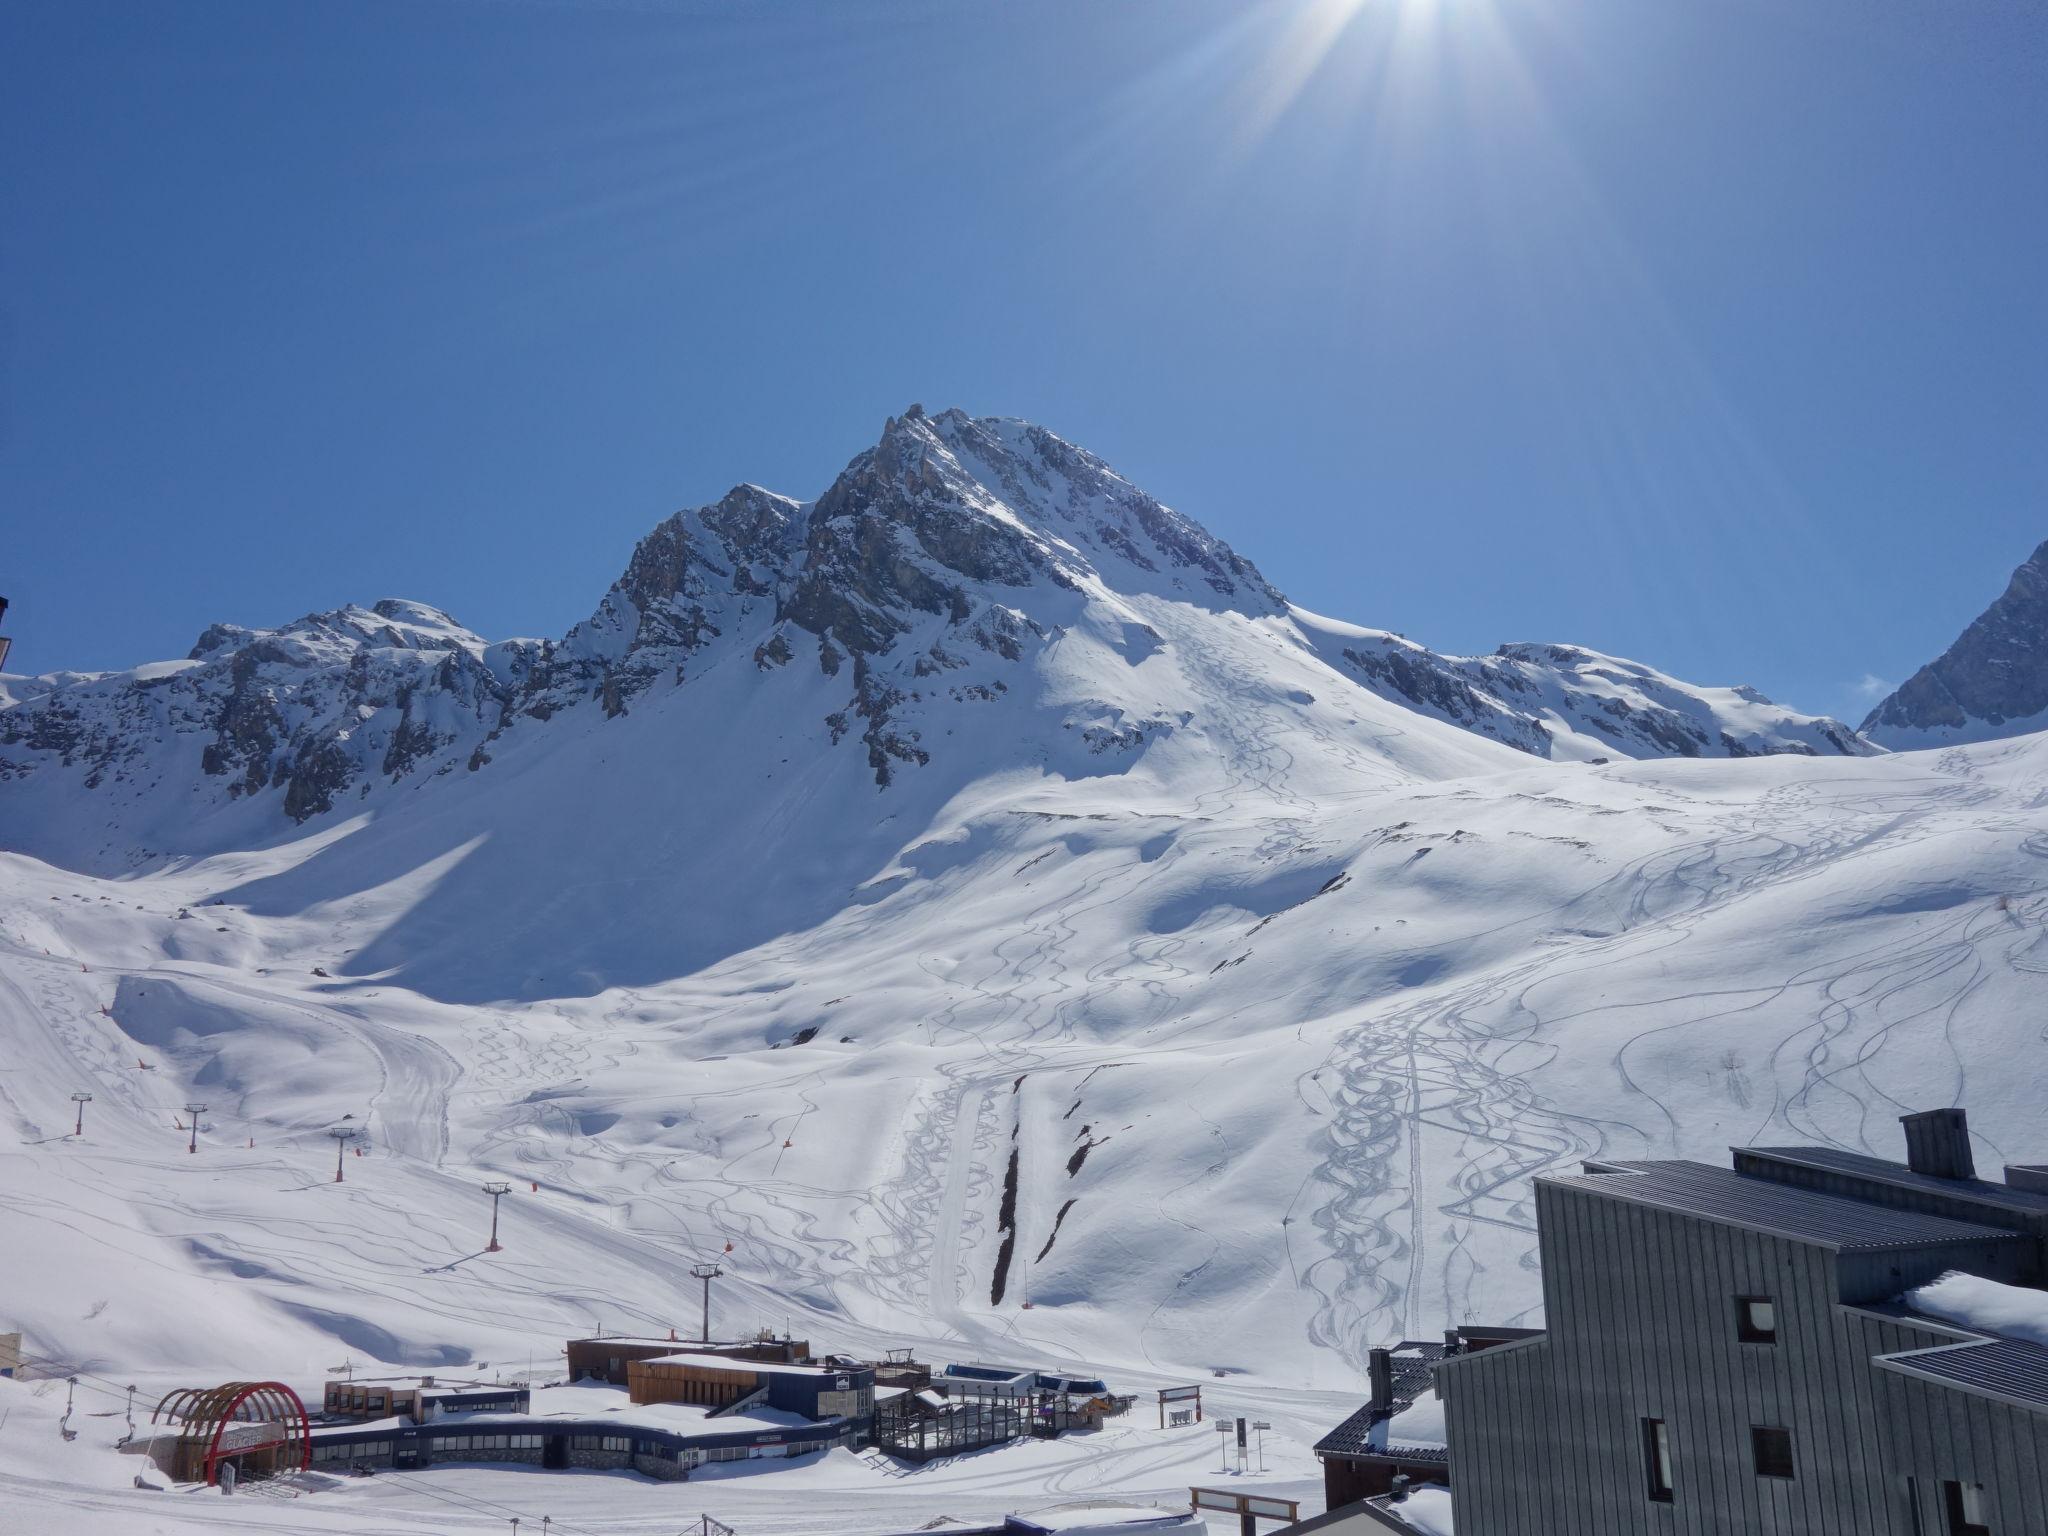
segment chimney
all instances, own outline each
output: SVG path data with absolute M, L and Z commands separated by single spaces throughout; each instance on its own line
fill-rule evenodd
M 1900 1116 L 1905 1129 L 1909 1169 L 1916 1173 L 1944 1179 L 1972 1179 L 1975 1174 L 1965 1111 L 1960 1108 L 1944 1108 Z
M 1445 1329 L 1443 1334 L 1444 1346 L 1444 1353 L 1446 1357 L 1454 1356 L 1463 1352 L 1463 1341 L 1459 1330 L 1455 1328 Z
M 1391 1408 L 1393 1401 L 1393 1379 L 1390 1350 L 1383 1348 L 1369 1349 L 1368 1360 L 1368 1373 L 1371 1396 L 1369 1406 L 1377 1411 Z

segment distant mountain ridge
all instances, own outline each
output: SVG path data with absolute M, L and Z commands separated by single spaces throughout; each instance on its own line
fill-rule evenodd
M 742 484 L 712 504 L 675 513 L 645 537 L 593 614 L 558 640 L 486 641 L 432 606 L 394 598 L 309 616 L 271 631 L 216 623 L 184 659 L 107 674 L 12 680 L 0 702 L 0 778 L 65 778 L 109 795 L 105 853 L 127 840 L 145 855 L 190 843 L 193 826 L 227 817 L 209 844 L 232 847 L 400 790 L 485 771 L 499 754 L 565 716 L 611 721 L 716 669 L 809 670 L 837 697 L 819 716 L 830 750 L 849 743 L 878 787 L 927 764 L 946 738 L 975 740 L 974 710 L 1004 696 L 1033 668 L 1065 669 L 1060 648 L 1081 635 L 1119 659 L 1085 707 L 1036 728 L 1069 731 L 1103 766 L 1130 759 L 1195 717 L 1138 683 L 1143 662 L 1166 642 L 1142 609 L 1166 601 L 1199 628 L 1205 613 L 1260 625 L 1331 670 L 1330 688 L 1349 686 L 1523 753 L 1561 759 L 1872 751 L 1840 722 L 1784 711 L 1750 690 L 1696 688 L 1642 665 L 1567 646 L 1513 645 L 1485 658 L 1445 657 L 1390 633 L 1334 623 L 1293 608 L 1247 559 L 1083 450 L 1026 421 L 910 407 L 811 504 Z
M 1867 737 L 1889 748 L 1901 749 L 1992 740 L 2048 728 L 2048 541 L 2016 569 L 2006 589 L 1941 656 L 1918 671 L 1873 710 L 1860 728 Z
M 1335 664 L 1376 693 L 1539 757 L 1584 760 L 1602 757 L 1743 757 L 1779 754 L 1868 755 L 1879 750 L 1838 720 L 1790 711 L 1747 686 L 1713 688 L 1685 683 L 1646 665 L 1571 645 L 1506 643 L 1486 657 L 1447 657 L 1386 631 L 1357 631 L 1333 645 Z

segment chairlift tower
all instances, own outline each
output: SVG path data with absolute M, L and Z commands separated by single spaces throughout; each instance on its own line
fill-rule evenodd
M 337 1148 L 337 1161 L 334 1182 L 339 1183 L 344 1182 L 343 1166 L 348 1143 L 359 1135 L 358 1128 L 345 1126 L 334 1126 L 326 1133 L 336 1140 Z
M 83 1125 L 83 1108 L 85 1104 L 91 1102 L 93 1097 L 90 1093 L 82 1092 L 75 1092 L 70 1096 L 77 1108 L 74 1134 L 82 1137 Z
M 196 1154 L 196 1138 L 199 1125 L 199 1118 L 210 1106 L 203 1103 L 189 1103 L 184 1106 L 185 1113 L 190 1117 L 190 1139 L 188 1143 L 188 1153 Z
M 490 1239 L 484 1252 L 493 1253 L 502 1251 L 502 1247 L 498 1240 L 498 1223 L 499 1201 L 503 1195 L 510 1192 L 511 1184 L 501 1181 L 492 1181 L 484 1184 L 481 1189 L 492 1197 L 492 1215 Z
M 711 1281 L 724 1273 L 716 1262 L 693 1265 L 691 1275 L 702 1282 L 702 1307 L 700 1341 L 707 1344 L 711 1342 L 709 1327 L 709 1298 Z

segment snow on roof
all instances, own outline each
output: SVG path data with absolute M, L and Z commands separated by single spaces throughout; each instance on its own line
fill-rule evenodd
M 702 1340 L 680 1340 L 672 1334 L 661 1336 L 599 1335 L 571 1340 L 574 1344 L 617 1344 L 637 1347 L 659 1345 L 687 1349 L 694 1345 L 700 1350 L 707 1348 Z M 779 1340 L 748 1339 L 743 1340 L 715 1341 L 708 1347 L 712 1350 L 731 1349 L 756 1346 L 765 1342 L 780 1344 Z
M 1454 1536 L 1452 1495 L 1450 1490 L 1432 1484 L 1414 1489 L 1398 1507 L 1401 1519 L 1428 1536 Z
M 725 1370 L 741 1370 L 758 1374 L 812 1377 L 832 1377 L 847 1374 L 854 1366 L 827 1366 L 769 1363 L 718 1355 L 689 1353 L 658 1356 L 643 1363 L 653 1365 L 676 1365 Z
M 1392 1415 L 1388 1422 L 1386 1440 L 1388 1447 L 1417 1447 L 1433 1449 L 1447 1449 L 1447 1436 L 1443 1404 L 1433 1391 L 1425 1391 L 1418 1394 L 1410 1404 Z
M 2048 1346 L 2048 1291 L 2013 1285 L 1952 1270 L 1928 1284 L 1905 1293 L 1899 1300 L 1915 1312 L 1963 1327 Z
M 1060 1533 L 1064 1536 L 1085 1536 L 1132 1531 L 1163 1532 L 1201 1532 L 1205 1527 L 1188 1511 L 1163 1509 L 1159 1506 L 1103 1502 L 1062 1507 L 1013 1517 L 1016 1528 L 1028 1532 Z
M 528 1414 L 485 1410 L 446 1415 L 446 1419 L 479 1424 L 539 1424 L 551 1420 L 609 1419 L 623 1425 L 665 1429 L 676 1432 L 702 1431 L 708 1433 L 805 1426 L 812 1422 L 800 1414 L 761 1406 L 713 1415 L 713 1410 L 703 1405 L 677 1403 L 633 1404 L 625 1390 L 613 1387 L 577 1384 L 535 1390 Z

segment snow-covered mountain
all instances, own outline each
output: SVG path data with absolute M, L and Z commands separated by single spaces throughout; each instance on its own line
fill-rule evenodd
M 1749 686 L 1705 687 L 1680 681 L 1643 664 L 1566 644 L 1505 644 L 1489 657 L 1443 656 L 1395 634 L 1334 623 L 1304 615 L 1300 618 L 1326 660 L 1380 695 L 1540 757 L 1582 761 L 1621 757 L 1741 757 L 1777 754 L 1868 755 L 1879 749 L 1833 718 L 1804 715 L 1777 705 Z
M 1894 750 L 1992 740 L 2048 729 L 2048 542 L 2044 542 L 2014 573 L 2005 591 L 1933 662 L 1923 667 L 1874 709 L 1861 728 L 1866 737 Z
M 2039 1001 L 2048 955 L 2048 735 L 1939 752 L 1864 755 L 1846 732 L 1582 651 L 1532 646 L 1462 661 L 1292 609 L 1247 562 L 1080 451 L 1024 423 L 907 411 L 813 504 L 746 487 L 656 528 L 591 618 L 557 640 L 486 643 L 432 608 L 387 602 L 265 631 L 213 629 L 182 663 L 13 684 L 0 717 L 0 1111 L 7 1118 L 0 1298 L 41 1347 L 144 1382 L 319 1373 L 345 1355 L 426 1369 L 522 1359 L 580 1331 L 689 1325 L 681 1264 L 718 1256 L 721 1327 L 783 1321 L 830 1346 L 1092 1363 L 1133 1387 L 1197 1378 L 1308 1435 L 1336 1420 L 1371 1344 L 1537 1307 L 1529 1177 L 1592 1156 L 1720 1156 L 1727 1143 L 1812 1139 L 1890 1154 L 1901 1108 L 1964 1100 L 1985 1160 L 2039 1158 Z M 503 1255 L 479 1255 L 483 1178 L 511 1180 Z M 324 1128 L 350 1113 L 370 1155 L 336 1186 Z M 186 1102 L 208 1104 L 197 1157 L 176 1124 Z M 78 1089 L 95 1094 L 84 1139 L 66 1136 Z
M 557 717 L 616 719 L 723 668 L 817 674 L 823 685 L 758 683 L 807 734 L 801 752 L 860 756 L 878 787 L 948 751 L 969 771 L 1070 758 L 1077 744 L 1104 770 L 1202 718 L 1199 697 L 1169 698 L 1139 681 L 1143 662 L 1164 643 L 1141 609 L 1164 600 L 1191 617 L 1260 625 L 1269 641 L 1321 662 L 1314 687 L 1341 701 L 1359 690 L 1534 755 L 1564 759 L 1871 751 L 1840 723 L 1782 710 L 1751 690 L 1694 688 L 1644 666 L 1565 646 L 1507 645 L 1490 658 L 1443 657 L 1396 635 L 1335 623 L 1290 607 L 1248 561 L 1084 452 L 1029 423 L 909 409 L 812 504 L 748 486 L 667 519 L 643 541 L 595 614 L 560 640 L 487 643 L 436 608 L 395 599 L 310 616 L 272 631 L 214 624 L 184 659 L 108 674 L 15 680 L 0 710 L 0 775 L 51 795 L 37 851 L 102 870 L 270 840 L 298 825 L 484 770 L 503 752 L 542 736 Z M 983 719 L 1007 714 L 1014 733 L 991 756 Z M 61 811 L 72 785 L 95 792 L 95 817 Z M 1021 686 L 1023 715 L 987 708 Z

